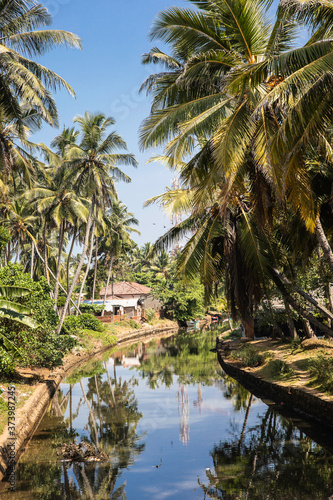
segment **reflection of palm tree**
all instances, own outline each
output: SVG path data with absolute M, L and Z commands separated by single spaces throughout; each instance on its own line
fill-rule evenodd
M 81 388 L 84 398 L 86 404 L 89 410 L 89 416 L 92 420 L 95 434 L 95 444 L 99 449 L 99 442 L 97 428 L 96 420 L 90 404 L 87 398 L 82 381 L 83 380 L 80 380 L 80 384 Z
M 225 374 L 222 375 L 223 381 L 227 391 L 223 394 L 226 399 L 231 399 L 233 403 L 234 407 L 236 411 L 245 410 L 248 408 L 248 403 L 252 396 L 250 392 L 248 391 L 240 384 L 231 377 Z
M 189 406 L 188 385 L 180 385 L 178 393 L 178 408 L 180 416 L 180 429 L 179 438 L 183 444 L 187 444 L 189 440 Z
M 253 394 L 251 394 L 248 405 L 246 411 L 243 425 L 241 435 L 239 441 L 239 450 L 241 446 L 245 435 L 245 431 L 252 403 L 253 399 Z
M 115 399 L 113 387 L 111 381 L 108 370 L 106 361 L 105 363 L 104 361 L 104 365 L 107 375 L 108 382 L 110 390 L 112 401 L 112 407 L 113 405 L 116 409 L 116 401 Z M 115 365 L 115 359 L 114 361 L 114 367 Z
M 194 401 L 194 406 L 198 406 L 200 415 L 201 413 L 201 408 L 203 399 L 202 398 L 201 384 L 199 381 L 197 388 L 197 401 Z

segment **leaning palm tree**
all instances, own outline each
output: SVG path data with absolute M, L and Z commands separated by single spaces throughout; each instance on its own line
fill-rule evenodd
M 1 71 L 0 82 L 0 102 L 2 110 L 8 117 L 20 119 L 21 115 L 19 101 L 23 100 L 30 103 L 31 107 L 40 113 L 42 119 L 52 125 L 57 124 L 57 109 L 50 91 L 60 88 L 65 88 L 70 94 L 74 95 L 74 91 L 67 82 L 53 71 L 32 60 L 32 57 L 42 55 L 51 48 L 58 46 L 65 46 L 80 48 L 81 44 L 79 37 L 69 32 L 60 30 L 54 30 L 46 28 L 52 21 L 51 16 L 45 7 L 33 0 L 5 0 L 0 3 L 0 49 L 1 53 L 0 62 Z
M 151 36 L 153 40 L 159 39 L 171 46 L 173 58 L 179 60 L 179 54 L 186 54 L 185 63 L 177 67 L 178 77 L 174 79 L 174 68 L 152 76 L 145 86 L 153 97 L 152 111 L 141 127 L 141 147 L 146 148 L 166 144 L 166 154 L 169 166 L 176 166 L 190 155 L 191 159 L 181 169 L 180 176 L 183 187 L 193 192 L 191 211 L 194 217 L 201 216 L 209 220 L 209 211 L 218 213 L 222 221 L 223 234 L 233 227 L 235 218 L 240 218 L 248 236 L 254 223 L 262 229 L 271 227 L 277 202 L 289 202 L 300 215 L 309 230 L 315 230 L 316 208 L 311 190 L 309 173 L 302 162 L 297 171 L 295 162 L 280 162 L 276 151 L 288 152 L 288 148 L 281 147 L 284 137 L 290 133 L 291 124 L 283 128 L 285 114 L 295 101 L 289 97 L 298 95 L 298 75 L 310 68 L 314 79 L 322 60 L 331 61 L 332 45 L 330 41 L 310 40 L 308 45 L 297 49 L 293 44 L 297 26 L 285 2 L 279 5 L 275 25 L 271 28 L 266 15 L 271 2 L 258 0 L 210 0 L 206 2 L 192 2 L 198 10 L 171 8 L 159 14 L 152 27 Z M 151 62 L 164 61 L 168 58 L 155 48 L 151 53 Z M 217 263 L 212 258 L 198 262 L 205 263 L 212 276 Z M 301 95 L 306 95 L 306 79 L 300 82 Z M 294 93 L 282 93 L 283 99 L 278 98 L 285 86 Z M 231 273 L 230 278 L 235 284 L 237 275 Z M 206 237 L 203 230 L 201 234 L 204 243 Z M 260 255 L 252 244 L 254 254 Z M 289 79 L 291 85 L 284 83 Z M 306 123 L 302 116 L 302 124 Z
M 122 180 L 130 183 L 130 178 L 119 169 L 117 165 L 121 164 L 137 166 L 137 162 L 132 154 L 126 153 L 116 153 L 120 149 L 127 150 L 126 142 L 114 131 L 109 133 L 109 127 L 115 124 L 113 119 L 100 113 L 92 114 L 86 112 L 84 116 L 78 116 L 73 121 L 79 125 L 81 136 L 81 141 L 79 145 L 71 145 L 68 150 L 68 158 L 59 168 L 59 173 L 65 172 L 64 180 L 72 185 L 77 194 L 91 200 L 91 208 L 87 219 L 86 232 L 80 261 L 76 270 L 60 320 L 58 330 L 60 332 L 68 305 L 86 256 L 92 225 L 96 219 L 97 209 L 111 206 L 112 200 L 117 197 L 114 180 Z

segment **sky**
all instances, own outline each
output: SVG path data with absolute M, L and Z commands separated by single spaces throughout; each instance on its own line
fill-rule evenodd
M 40 62 L 62 76 L 76 91 L 76 100 L 69 96 L 66 91 L 57 92 L 55 96 L 60 119 L 60 128 L 71 126 L 73 117 L 88 112 L 102 112 L 107 116 L 111 116 L 116 120 L 115 129 L 127 143 L 129 152 L 134 153 L 139 163 L 138 168 L 128 167 L 120 167 L 133 179 L 130 184 L 118 183 L 117 188 L 120 199 L 139 220 L 141 236 L 133 235 L 133 239 L 141 246 L 148 241 L 153 242 L 171 227 L 170 218 L 155 205 L 143 209 L 144 202 L 151 197 L 164 192 L 166 186 L 170 186 L 174 173 L 157 163 L 145 164 L 154 151 L 139 152 L 138 133 L 141 122 L 149 115 L 150 105 L 149 97 L 138 92 L 142 83 L 154 69 L 141 65 L 141 55 L 149 51 L 156 42 L 151 43 L 148 38 L 150 27 L 157 13 L 170 6 L 189 7 L 189 3 L 182 0 L 121 0 L 44 0 L 44 4 L 54 18 L 52 28 L 68 30 L 80 36 L 83 42 L 83 51 L 62 48 L 58 48 L 46 54 Z M 44 125 L 43 129 L 31 139 L 49 145 L 53 137 L 60 131 Z
M 119 198 L 139 220 L 141 236 L 133 234 L 133 238 L 140 246 L 149 241 L 153 242 L 171 226 L 170 218 L 155 205 L 143 209 L 143 204 L 148 198 L 164 192 L 166 186 L 170 186 L 174 174 L 160 164 L 155 163 L 145 164 L 154 151 L 140 152 L 138 144 L 138 133 L 141 122 L 149 115 L 150 102 L 147 96 L 138 92 L 142 83 L 152 71 L 141 63 L 142 54 L 149 51 L 153 45 L 147 38 L 153 19 L 159 11 L 174 5 L 185 6 L 184 0 L 145 0 L 141 1 L 127 0 L 118 1 L 110 0 L 44 0 L 44 4 L 54 18 L 52 28 L 68 30 L 80 36 L 83 42 L 83 51 L 63 48 L 57 48 L 46 54 L 39 62 L 60 74 L 75 90 L 76 99 L 71 98 L 64 90 L 56 93 L 55 97 L 60 119 L 59 131 L 46 125 L 31 139 L 49 145 L 52 138 L 62 130 L 63 126 L 72 126 L 73 117 L 88 112 L 101 112 L 116 119 L 115 129 L 127 143 L 129 152 L 134 153 L 139 164 L 137 169 L 125 166 L 120 167 L 133 179 L 130 184 L 119 182 L 117 186 Z

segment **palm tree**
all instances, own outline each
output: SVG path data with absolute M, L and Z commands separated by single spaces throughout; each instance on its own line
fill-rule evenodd
M 16 261 L 20 259 L 20 255 L 23 244 L 29 239 L 31 242 L 34 238 L 33 234 L 38 218 L 33 212 L 31 205 L 26 200 L 17 198 L 12 201 L 6 208 L 7 214 L 0 222 L 3 226 L 9 229 L 11 235 L 11 239 L 8 244 L 7 253 L 7 262 L 11 261 L 14 251 L 16 254 Z M 12 242 L 14 246 L 12 248 Z
M 130 183 L 130 178 L 119 169 L 116 165 L 121 164 L 136 166 L 137 162 L 132 154 L 114 152 L 119 149 L 127 149 L 126 143 L 115 131 L 108 133 L 108 128 L 114 124 L 114 120 L 100 113 L 92 114 L 86 112 L 84 116 L 78 116 L 73 121 L 79 125 L 81 134 L 81 141 L 79 145 L 71 145 L 68 150 L 68 159 L 59 168 L 59 172 L 67 172 L 63 179 L 70 183 L 79 195 L 91 199 L 91 208 L 88 216 L 84 243 L 80 261 L 73 279 L 59 323 L 58 332 L 60 332 L 67 308 L 83 264 L 88 246 L 92 223 L 96 218 L 96 208 L 104 208 L 112 205 L 112 199 L 116 198 L 114 179 L 123 180 Z
M 30 103 L 31 107 L 40 113 L 42 119 L 52 125 L 57 125 L 57 110 L 50 91 L 59 88 L 65 88 L 70 94 L 74 95 L 73 89 L 57 74 L 31 59 L 34 56 L 39 56 L 54 47 L 63 45 L 80 49 L 81 43 L 79 37 L 71 33 L 60 30 L 52 30 L 44 27 L 51 24 L 52 19 L 46 8 L 32 0 L 5 0 L 0 3 L 0 27 L 1 37 L 0 41 L 1 57 L 0 100 L 2 111 L 9 117 L 20 119 L 21 113 L 19 102 L 23 100 Z
M 65 234 L 68 230 L 69 226 L 76 227 L 79 222 L 87 222 L 88 210 L 84 204 L 84 200 L 79 198 L 67 183 L 64 183 L 60 176 L 55 175 L 51 178 L 48 186 L 41 186 L 35 187 L 28 192 L 26 196 L 29 201 L 35 201 L 38 213 L 48 217 L 48 220 L 53 222 L 59 230 L 58 262 L 57 262 L 54 292 L 55 307 L 56 307 L 59 288 L 59 280 L 61 265 L 61 258 L 64 247 Z
M 37 176 L 43 169 L 43 164 L 36 159 L 32 153 L 35 146 L 28 138 L 30 133 L 40 128 L 41 121 L 40 114 L 34 110 L 31 106 L 26 103 L 20 103 L 20 120 L 9 118 L 1 109 L 0 116 L 0 170 L 2 179 L 5 184 L 10 187 L 13 194 L 27 186 L 30 187 Z
M 275 153 L 281 146 L 282 137 L 290 131 L 280 126 L 291 102 L 286 93 L 284 99 L 278 99 L 279 92 L 288 78 L 296 87 L 297 71 L 310 64 L 315 64 L 332 49 L 329 44 L 317 45 L 310 40 L 309 47 L 295 50 L 292 46 L 296 26 L 288 11 L 279 5 L 275 25 L 270 29 L 267 18 L 268 1 L 230 0 L 194 2 L 198 10 L 172 8 L 160 13 L 152 26 L 151 37 L 171 44 L 173 59 L 186 61 L 177 67 L 178 74 L 175 79 L 175 67 L 167 67 L 168 71 L 152 76 L 146 83 L 146 87 L 153 96 L 153 104 L 150 117 L 145 120 L 141 129 L 141 146 L 145 148 L 166 143 L 166 156 L 171 167 L 181 163 L 180 178 L 184 188 L 182 193 L 171 193 L 175 200 L 190 194 L 189 206 L 192 217 L 167 234 L 159 243 L 166 244 L 172 236 L 181 235 L 193 225 L 197 231 L 184 249 L 182 263 L 190 276 L 199 269 L 209 293 L 214 282 L 223 271 L 232 287 L 234 298 L 240 293 L 237 306 L 245 313 L 253 298 L 257 301 L 261 294 L 260 284 L 267 269 L 259 244 L 260 232 L 271 228 L 277 202 L 288 200 L 299 213 L 309 230 L 314 230 L 316 214 L 308 173 L 304 167 L 300 175 L 292 175 L 295 169 L 284 170 Z M 155 48 L 150 53 L 151 62 L 166 62 L 167 57 Z M 239 281 L 246 276 L 246 297 Z M 193 158 L 184 164 L 187 155 Z M 279 147 L 271 148 L 275 140 Z M 253 266 L 255 260 L 259 273 Z

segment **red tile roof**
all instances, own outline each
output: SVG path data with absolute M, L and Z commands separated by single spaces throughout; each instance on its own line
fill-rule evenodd
M 121 297 L 131 295 L 147 295 L 151 292 L 151 288 L 134 282 L 118 282 L 113 284 L 113 295 L 116 297 Z M 107 291 L 107 296 L 110 296 L 112 293 L 112 285 L 109 285 Z M 105 293 L 105 288 L 101 288 L 100 295 L 103 297 Z

